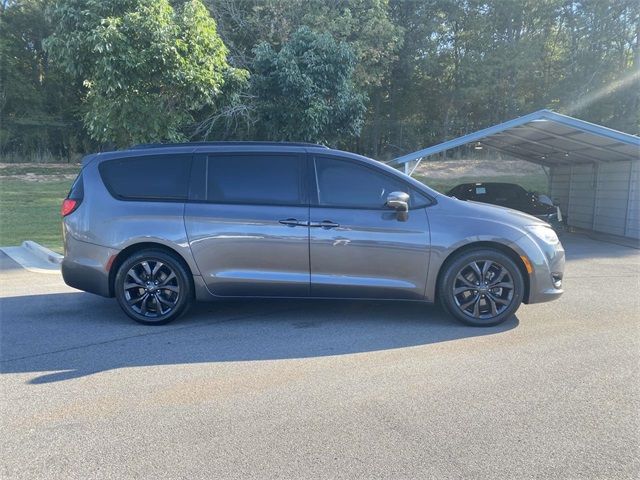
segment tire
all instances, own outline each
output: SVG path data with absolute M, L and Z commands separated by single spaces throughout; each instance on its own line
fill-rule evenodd
M 162 325 L 174 320 L 187 311 L 193 296 L 193 289 L 191 275 L 181 261 L 176 256 L 161 250 L 149 249 L 136 252 L 126 259 L 120 266 L 117 272 L 114 285 L 115 294 L 118 302 L 123 311 L 131 318 L 137 322 L 147 325 Z
M 487 249 L 480 249 L 462 252 L 447 263 L 439 287 L 439 299 L 447 311 L 461 322 L 474 326 L 493 326 L 503 322 L 512 316 L 522 303 L 525 285 L 521 271 L 512 259 L 497 250 Z

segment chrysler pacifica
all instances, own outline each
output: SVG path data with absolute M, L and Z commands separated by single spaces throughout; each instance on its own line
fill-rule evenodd
M 368 158 L 314 144 L 253 142 L 217 142 L 167 145 L 148 145 L 86 156 L 82 168 L 62 206 L 65 253 L 61 271 L 68 286 L 116 299 L 125 313 L 133 319 L 144 324 L 164 324 L 182 315 L 193 301 L 245 297 L 381 299 L 430 302 L 438 301 L 457 319 L 476 326 L 495 325 L 511 317 L 521 304 L 554 300 L 561 295 L 565 253 L 552 227 L 534 216 L 502 207 L 458 200 L 439 193 L 392 168 Z

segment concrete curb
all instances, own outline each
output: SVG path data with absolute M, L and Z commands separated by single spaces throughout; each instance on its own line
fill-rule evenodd
M 33 241 L 27 240 L 22 243 L 22 247 L 26 249 L 33 254 L 46 262 L 48 262 L 56 265 L 60 265 L 63 259 L 63 256 L 59 254 L 54 252 L 47 248 Z
M 35 254 L 34 251 L 22 245 L 18 246 L 0 247 L 0 250 L 12 260 L 26 270 L 35 273 L 39 273 L 60 274 L 60 265 L 44 258 L 44 256 Z

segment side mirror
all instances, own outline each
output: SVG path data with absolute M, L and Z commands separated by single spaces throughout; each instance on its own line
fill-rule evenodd
M 397 192 L 391 192 L 388 196 L 385 204 L 386 206 L 395 210 L 398 212 L 398 221 L 406 221 L 408 216 L 410 195 L 404 192 L 395 191 Z

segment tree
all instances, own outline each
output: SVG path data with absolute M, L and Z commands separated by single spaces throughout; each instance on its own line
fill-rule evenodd
M 640 4 L 634 0 L 618 0 L 614 2 L 588 2 L 568 0 L 558 17 L 564 26 L 561 31 L 566 52 L 558 61 L 563 73 L 552 86 L 552 95 L 560 111 L 631 133 L 640 134 Z
M 52 32 L 44 13 L 48 0 L 17 0 L 0 7 L 0 71 L 1 75 L 0 90 L 0 152 L 6 154 L 45 160 L 53 155 L 69 158 L 78 150 L 85 139 L 77 124 L 75 116 L 80 103 L 79 85 L 74 84 L 59 66 L 51 62 L 43 47 L 43 41 Z
M 345 42 L 352 49 L 356 60 L 353 76 L 354 87 L 369 98 L 363 124 L 366 128 L 358 136 L 354 136 L 341 144 L 348 149 L 376 153 L 387 119 L 384 109 L 390 78 L 391 66 L 397 57 L 399 47 L 402 43 L 403 29 L 392 21 L 388 0 L 289 0 L 285 2 L 278 0 L 207 0 L 213 16 L 218 20 L 221 36 L 230 49 L 232 61 L 248 68 L 252 65 L 254 47 L 261 42 L 266 42 L 276 50 L 280 49 L 300 27 L 305 26 L 315 32 L 330 34 L 337 42 Z M 240 136 L 246 135 L 247 131 L 241 131 Z
M 351 47 L 356 58 L 354 77 L 355 84 L 362 89 L 381 85 L 395 56 L 403 33 L 391 20 L 388 9 L 388 0 L 291 0 L 284 2 L 277 0 L 207 0 L 213 16 L 218 19 L 221 34 L 239 65 L 248 66 L 252 63 L 254 46 L 265 41 L 276 49 L 281 48 L 300 27 L 305 26 L 318 33 L 328 33 L 337 41 L 345 42 Z
M 632 133 L 638 132 L 640 105 L 640 79 L 637 60 L 639 13 L 638 1 L 592 2 L 573 0 L 390 0 L 390 15 L 393 22 L 404 30 L 404 40 L 393 66 L 383 108 L 384 119 L 379 135 L 380 148 L 378 158 L 390 158 L 543 108 L 547 108 Z
M 318 34 L 306 27 L 300 27 L 277 52 L 266 42 L 255 47 L 252 80 L 253 91 L 257 99 L 260 132 L 263 137 L 275 140 L 292 140 L 322 142 L 334 145 L 347 138 L 358 134 L 361 128 L 365 109 L 364 96 L 356 91 L 353 82 L 355 58 L 349 46 L 343 42 L 337 43 L 329 34 Z
M 13 0 L 0 2 L 0 109 L 0 153 L 39 157 L 52 154 L 70 158 L 75 151 L 92 151 L 107 146 L 162 140 L 199 139 L 303 139 L 327 141 L 383 160 L 542 108 L 549 108 L 631 133 L 640 133 L 640 4 L 635 0 L 598 1 L 574 0 L 226 0 Z M 238 68 L 253 69 L 258 77 L 250 83 L 247 72 Z
M 56 3 L 51 10 L 55 31 L 46 44 L 51 54 L 68 73 L 82 80 L 86 90 L 84 124 L 91 136 L 101 142 L 123 146 L 133 143 L 182 140 L 194 120 L 194 114 L 203 108 L 215 105 L 227 78 L 246 79 L 246 72 L 230 67 L 226 59 L 228 51 L 216 31 L 216 24 L 200 0 L 189 0 L 175 8 L 166 0 L 64 0 Z

